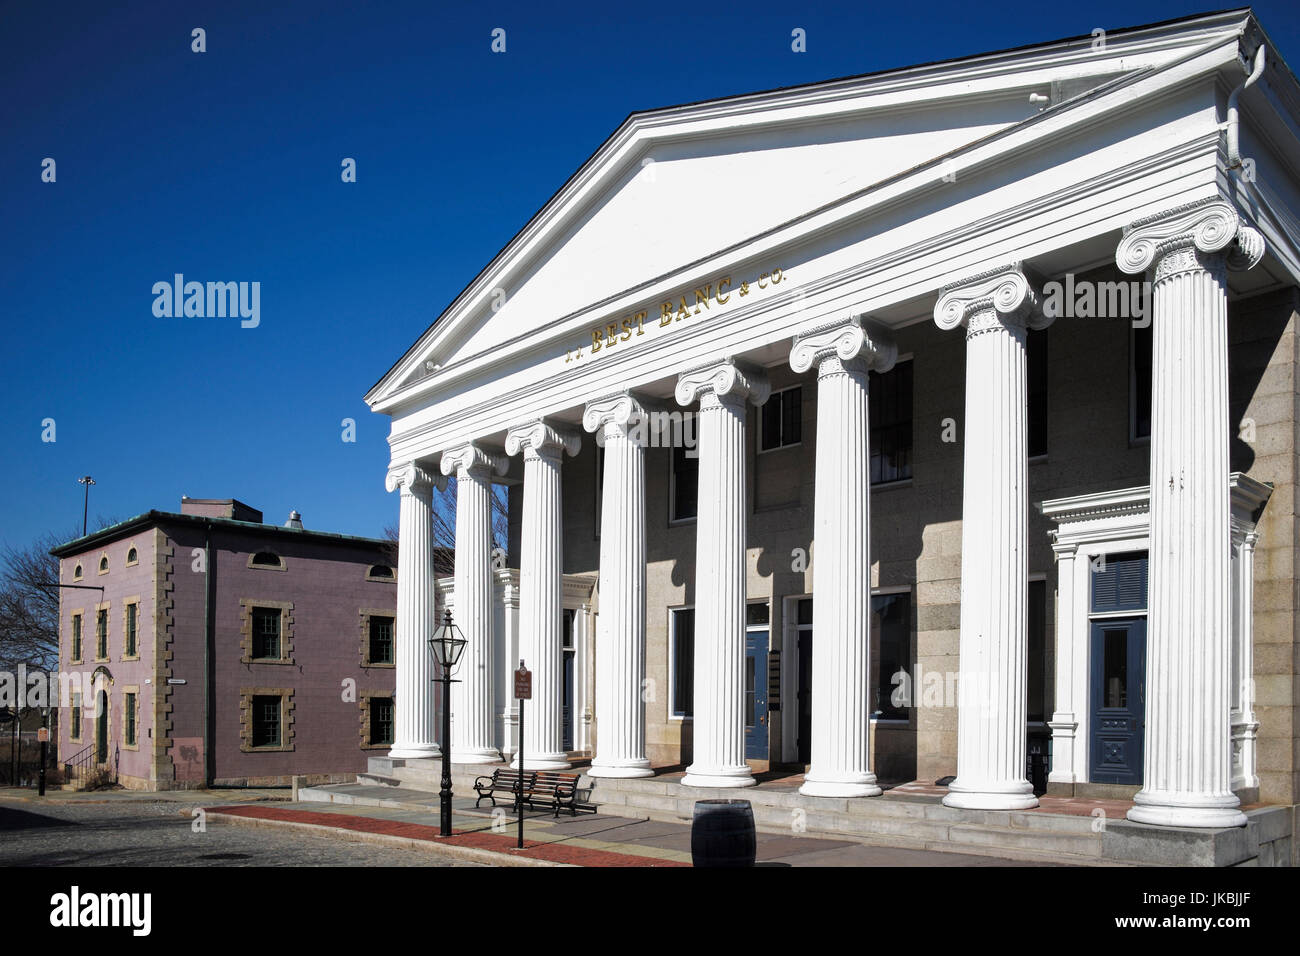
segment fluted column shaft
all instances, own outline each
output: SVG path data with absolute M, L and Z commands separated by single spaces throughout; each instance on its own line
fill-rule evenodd
M 632 395 L 622 394 L 589 403 L 584 414 L 584 428 L 597 434 L 597 442 L 604 447 L 604 471 L 602 484 L 599 595 L 595 658 L 596 675 L 595 694 L 596 741 L 590 777 L 637 777 L 653 775 L 646 753 L 645 704 L 642 693 L 645 674 L 646 623 L 645 410 Z
M 499 759 L 494 723 L 494 674 L 491 554 L 491 472 L 505 473 L 505 461 L 471 443 L 444 453 L 440 462 L 443 474 L 456 474 L 456 538 L 454 581 L 455 621 L 467 641 L 456 674 L 457 683 L 451 684 L 452 718 L 452 739 L 451 758 L 453 764 L 491 763 Z
M 943 801 L 947 806 L 975 809 L 1024 809 L 1038 805 L 1026 776 L 1027 618 L 1027 389 L 1025 343 L 1027 327 L 1046 325 L 1028 277 L 1014 264 L 947 288 L 936 307 L 936 321 L 945 329 L 964 323 L 967 333 L 963 491 L 957 775 Z
M 1116 254 L 1119 265 L 1128 272 L 1153 270 L 1151 476 L 1144 778 L 1129 820 L 1167 826 L 1218 827 L 1245 825 L 1238 798 L 1231 791 L 1230 733 L 1231 613 L 1228 362 L 1226 278 L 1228 266 L 1251 268 L 1263 254 L 1263 240 L 1223 201 L 1215 200 L 1184 207 L 1130 226 Z
M 882 792 L 871 769 L 870 730 L 870 639 L 871 621 L 869 368 L 885 371 L 893 365 L 897 353 L 892 343 L 868 340 L 860 321 L 840 322 L 797 336 L 791 352 L 791 366 L 797 373 L 818 366 L 817 440 L 816 444 L 813 571 L 815 652 L 812 657 L 812 720 L 811 765 L 800 791 L 807 795 L 841 797 L 876 796 Z
M 744 699 L 746 572 L 745 400 L 765 401 L 770 390 L 763 373 L 726 363 L 682 374 L 675 395 L 682 406 L 700 400 L 698 436 L 699 468 L 695 599 L 694 704 L 694 759 L 681 782 L 687 786 L 746 787 L 755 783 L 744 754 Z
M 413 463 L 390 470 L 386 483 L 389 491 L 400 488 L 396 625 L 395 630 L 395 740 L 388 756 L 395 758 L 439 758 L 436 705 L 433 680 L 437 676 L 428 645 L 434 620 L 436 596 L 432 536 L 432 489 L 445 486 L 445 481 Z
M 524 477 L 520 567 L 520 655 L 532 674 L 532 699 L 528 702 L 524 727 L 524 769 L 568 769 L 570 765 L 563 744 L 563 609 L 562 605 L 563 531 L 561 469 L 563 452 L 577 453 L 577 438 L 538 421 L 510 430 L 506 440 L 507 454 L 524 454 Z M 517 754 L 513 766 L 520 765 Z

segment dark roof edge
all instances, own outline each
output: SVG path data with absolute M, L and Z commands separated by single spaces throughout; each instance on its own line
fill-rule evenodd
M 382 539 L 305 529 L 288 528 L 269 524 L 240 521 L 232 519 L 151 510 L 111 526 L 75 539 L 51 549 L 49 554 L 60 558 L 81 552 L 116 539 L 141 528 L 161 524 L 175 524 L 216 527 L 275 537 L 287 536 L 321 542 L 332 542 L 379 546 L 387 546 L 392 542 Z

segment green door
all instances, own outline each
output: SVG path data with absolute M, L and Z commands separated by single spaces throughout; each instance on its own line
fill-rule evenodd
M 99 691 L 96 725 L 96 762 L 101 764 L 108 761 L 108 699 L 105 691 Z

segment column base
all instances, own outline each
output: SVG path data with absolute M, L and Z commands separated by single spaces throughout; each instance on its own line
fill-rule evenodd
M 453 749 L 450 761 L 452 765 L 467 764 L 476 765 L 483 764 L 498 763 L 502 761 L 502 756 L 499 751 L 486 749 L 469 748 Z
M 942 801 L 943 805 L 953 808 L 979 810 L 1020 810 L 1033 808 L 1039 805 L 1038 799 L 1033 793 L 1032 786 L 1026 781 L 980 788 L 976 787 L 967 788 L 960 785 L 960 778 L 949 785 L 949 791 Z
M 692 764 L 687 770 L 681 781 L 682 785 L 700 788 L 742 788 L 755 786 L 757 782 L 748 766 L 713 768 L 702 768 Z
M 815 776 L 811 774 L 805 776 L 805 780 L 799 791 L 802 795 L 818 797 L 872 797 L 881 795 L 882 789 L 876 784 L 877 778 L 872 772 L 864 774 L 851 774 L 838 778 Z
M 523 769 L 528 770 L 569 770 L 571 765 L 564 751 L 538 754 L 525 753 Z M 519 769 L 519 760 L 517 752 L 510 762 L 510 767 Z
M 1245 815 L 1239 808 L 1240 802 L 1236 796 L 1198 798 L 1194 796 L 1168 792 L 1151 792 L 1141 791 L 1134 798 L 1135 806 L 1129 809 L 1126 816 L 1129 821 L 1159 826 L 1198 828 L 1230 828 L 1244 826 L 1247 822 Z
M 648 759 L 616 763 L 601 763 L 593 762 L 586 772 L 587 776 L 598 778 L 633 778 L 654 776 L 654 772 Z
M 436 744 L 410 744 L 403 743 L 394 745 L 387 756 L 392 759 L 440 759 L 441 755 L 440 747 Z

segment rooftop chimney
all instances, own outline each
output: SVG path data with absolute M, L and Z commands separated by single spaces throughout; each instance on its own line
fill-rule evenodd
M 292 510 L 289 517 L 284 526 L 284 527 L 302 530 L 303 526 L 300 513 L 296 510 Z

